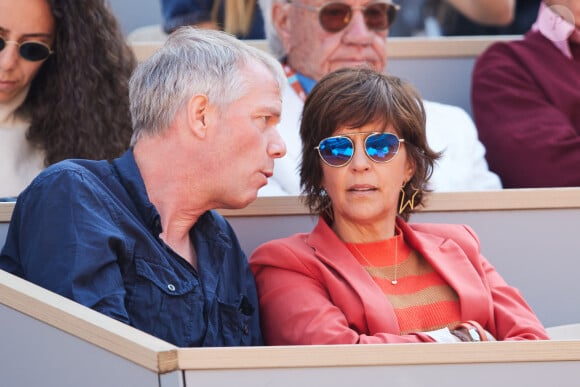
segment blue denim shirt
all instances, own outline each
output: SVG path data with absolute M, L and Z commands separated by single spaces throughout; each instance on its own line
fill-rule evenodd
M 161 7 L 163 19 L 163 27 L 165 32 L 169 33 L 182 26 L 188 25 L 192 25 L 210 21 L 214 2 L 220 0 L 161 0 Z M 252 21 L 247 35 L 238 35 L 237 37 L 241 39 L 264 39 L 265 37 L 263 16 L 257 1 L 252 16 Z M 218 7 L 217 21 L 219 25 L 224 26 L 224 2 Z
M 262 339 L 259 325 L 258 304 L 255 283 L 246 258 L 232 229 L 225 219 L 212 210 L 202 215 L 190 232 L 198 259 L 198 272 L 159 238 L 162 229 L 159 214 L 148 198 L 144 184 L 131 150 L 115 161 L 68 160 L 53 165 L 40 174 L 18 198 L 10 224 L 5 245 L 0 255 L 0 268 L 181 347 L 261 345 Z

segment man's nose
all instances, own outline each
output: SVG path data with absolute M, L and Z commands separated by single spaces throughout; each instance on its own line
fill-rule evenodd
M 362 10 L 353 10 L 353 13 L 351 21 L 345 29 L 344 34 L 345 41 L 350 43 L 365 44 L 370 44 L 374 31 L 370 30 L 366 24 L 364 15 Z
M 280 135 L 277 129 L 273 131 L 273 137 L 269 143 L 268 148 L 268 154 L 273 158 L 280 158 L 286 155 L 287 150 L 286 145 L 284 141 Z

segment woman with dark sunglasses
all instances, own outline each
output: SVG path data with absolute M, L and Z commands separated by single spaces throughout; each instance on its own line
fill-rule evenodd
M 548 339 L 543 326 L 517 290 L 507 284 L 480 252 L 478 238 L 467 225 L 409 224 L 407 220 L 414 209 L 423 203 L 434 164 L 440 155 L 432 150 L 427 143 L 425 129 L 425 113 L 420 97 L 413 87 L 397 78 L 366 69 L 341 69 L 321 78 L 305 101 L 300 130 L 302 142 L 301 184 L 306 203 L 319 220 L 313 232 L 268 242 L 257 248 L 250 258 L 258 289 L 263 332 L 267 345 L 402 343 Z
M 128 80 L 136 62 L 130 47 L 126 44 L 118 23 L 104 0 L 30 0 L 24 1 L 0 0 L 0 198 L 15 198 L 45 166 L 67 158 L 112 159 L 122 154 L 127 148 L 132 133 L 128 97 Z

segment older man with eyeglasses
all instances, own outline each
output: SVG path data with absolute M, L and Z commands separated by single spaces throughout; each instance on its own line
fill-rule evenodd
M 298 172 L 301 146 L 298 130 L 304 100 L 318 80 L 332 71 L 347 67 L 366 66 L 379 71 L 386 69 L 387 61 L 386 41 L 390 26 L 396 17 L 399 6 L 389 1 L 349 0 L 334 1 L 316 0 L 260 0 L 260 6 L 264 16 L 266 33 L 270 49 L 283 63 L 289 85 L 284 92 L 282 117 L 278 128 L 287 145 L 287 156 L 275 162 L 274 176 L 260 192 L 260 196 L 297 195 L 301 192 Z M 476 129 L 470 116 L 462 108 L 424 100 L 427 117 L 427 135 L 431 148 L 445 153 L 435 167 L 430 187 L 436 191 L 464 191 L 501 189 L 501 183 L 498 177 L 489 170 L 485 157 L 485 149 L 478 139 Z

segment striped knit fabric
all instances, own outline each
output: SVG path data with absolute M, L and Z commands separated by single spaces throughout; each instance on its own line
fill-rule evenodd
M 346 243 L 347 247 L 386 295 L 393 307 L 398 320 L 401 334 L 439 329 L 445 327 L 454 328 L 460 321 L 460 307 L 457 294 L 421 255 L 407 245 L 399 229 L 399 234 L 395 237 L 383 241 L 359 244 L 353 243 Z M 395 286 L 390 282 L 394 279 L 398 280 Z M 395 257 L 395 247 L 397 247 L 397 253 Z

